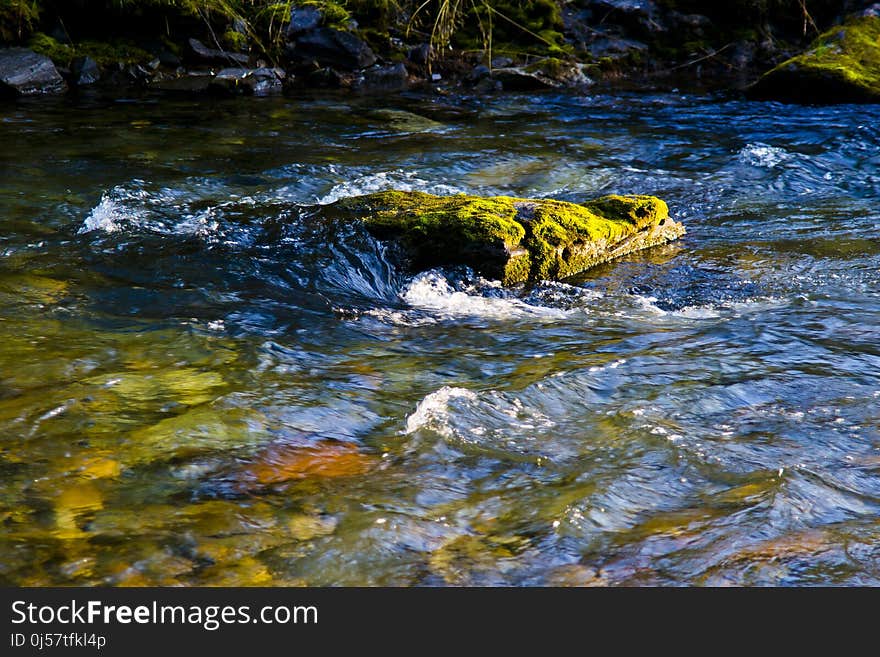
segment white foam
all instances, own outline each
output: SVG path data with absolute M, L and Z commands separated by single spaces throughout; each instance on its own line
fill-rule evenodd
M 638 295 L 632 295 L 640 311 L 644 311 L 657 316 L 673 319 L 705 320 L 730 318 L 783 306 L 789 303 L 784 299 L 775 297 L 753 298 L 740 301 L 724 301 L 714 304 L 684 306 L 674 310 L 664 310 L 655 305 L 658 299 L 654 297 Z
M 179 234 L 188 235 L 192 235 L 200 237 L 207 237 L 214 234 L 219 228 L 219 223 L 215 218 L 215 213 L 214 209 L 210 209 L 195 215 L 190 215 L 174 227 L 174 232 Z
M 427 395 L 417 406 L 414 412 L 407 417 L 404 433 L 408 434 L 413 433 L 423 428 L 433 429 L 447 438 L 452 437 L 453 431 L 449 422 L 449 402 L 453 399 L 463 399 L 474 402 L 478 401 L 476 393 L 464 388 L 444 386 L 436 391 Z
M 414 327 L 436 324 L 438 320 L 432 317 L 427 317 L 423 314 L 410 311 L 401 311 L 380 308 L 366 310 L 363 315 L 374 318 L 386 324 Z
M 90 213 L 86 218 L 78 232 L 80 234 L 96 231 L 102 231 L 108 233 L 116 232 L 121 229 L 120 223 L 124 220 L 124 215 L 122 207 L 107 194 L 104 193 L 100 202 Z
M 405 286 L 399 296 L 412 307 L 433 312 L 445 317 L 472 316 L 498 320 L 524 318 L 561 319 L 570 315 L 570 311 L 550 307 L 530 305 L 519 299 L 500 296 L 484 296 L 479 294 L 479 290 L 473 286 L 465 291 L 455 290 L 443 274 L 434 269 L 417 275 Z M 500 288 L 500 283 L 482 280 L 481 285 L 485 288 Z
M 783 162 L 791 159 L 792 155 L 782 148 L 776 147 L 761 143 L 750 143 L 740 150 L 738 156 L 740 161 L 748 165 L 765 168 L 772 168 Z
M 363 195 L 388 190 L 413 191 L 420 191 L 437 195 L 452 195 L 461 193 L 465 191 L 457 187 L 420 178 L 413 173 L 400 170 L 396 170 L 361 176 L 335 185 L 327 194 L 317 200 L 317 204 L 324 205 L 329 204 L 344 198 Z

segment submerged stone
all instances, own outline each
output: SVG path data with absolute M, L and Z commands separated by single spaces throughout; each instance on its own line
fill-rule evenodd
M 364 453 L 354 444 L 330 440 L 324 440 L 315 444 L 305 445 L 272 444 L 261 450 L 243 472 L 237 474 L 237 479 L 245 485 L 254 486 L 263 486 L 311 478 L 324 478 L 347 477 L 365 474 L 375 465 L 375 459 Z
M 762 76 L 747 92 L 755 99 L 775 100 L 803 103 L 819 103 L 880 102 L 880 17 L 869 11 L 823 33 L 814 43 L 809 50 L 782 63 Z
M 387 191 L 338 201 L 334 207 L 358 215 L 370 233 L 378 238 L 396 241 L 403 247 L 413 270 L 438 266 L 467 265 L 481 275 L 510 284 L 529 281 L 563 279 L 615 258 L 676 239 L 684 234 L 685 227 L 669 218 L 667 203 L 653 196 L 608 196 L 583 204 L 546 199 L 524 199 L 504 196 L 488 197 L 461 195 L 441 197 L 419 192 Z

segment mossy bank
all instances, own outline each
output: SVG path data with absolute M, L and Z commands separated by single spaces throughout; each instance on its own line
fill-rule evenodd
M 830 103 L 841 102 L 880 102 L 880 15 L 865 15 L 850 19 L 843 25 L 831 29 L 820 36 L 807 51 L 782 63 L 764 75 L 749 91 L 752 97 L 760 99 L 773 99 L 785 101 Z
M 112 90 L 128 87 L 175 93 L 294 93 L 303 88 L 335 88 L 375 94 L 396 93 L 410 89 L 427 90 L 441 94 L 460 88 L 482 94 L 500 91 L 536 91 L 565 88 L 581 91 L 595 83 L 633 80 L 682 89 L 745 88 L 762 73 L 806 47 L 817 34 L 871 4 L 863 0 L 737 0 L 723 3 L 698 0 L 478 0 L 471 2 L 396 0 L 15 0 L 0 0 L 0 47 L 26 47 L 50 59 L 71 90 L 98 84 Z M 269 85 L 229 84 L 230 73 L 210 85 L 210 76 L 225 68 L 235 69 L 239 78 L 247 77 L 243 71 L 266 69 L 281 72 Z M 58 84 L 41 90 L 56 93 Z
M 391 240 L 402 246 L 411 269 L 416 270 L 437 266 L 467 265 L 481 275 L 510 284 L 530 281 L 563 279 L 620 256 L 676 239 L 685 233 L 684 227 L 671 219 L 665 202 L 653 196 L 608 196 L 583 204 L 546 199 L 526 199 L 506 196 L 484 197 L 461 195 L 442 197 L 419 192 L 388 191 L 337 201 L 333 209 L 362 221 L 370 232 L 379 239 Z

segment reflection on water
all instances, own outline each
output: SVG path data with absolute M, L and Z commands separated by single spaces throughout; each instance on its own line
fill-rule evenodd
M 880 110 L 872 106 L 804 108 L 659 94 L 582 97 L 397 98 L 381 109 L 355 99 L 249 99 L 218 102 L 209 114 L 200 103 L 153 99 L 20 102 L 0 109 L 0 172 L 0 584 L 373 585 L 880 584 L 880 211 Z M 388 188 L 555 197 L 578 201 L 606 193 L 658 193 L 689 228 L 685 240 L 610 263 L 570 281 L 508 290 L 461 269 L 406 276 L 386 250 L 352 225 L 324 221 L 321 206 L 342 197 Z

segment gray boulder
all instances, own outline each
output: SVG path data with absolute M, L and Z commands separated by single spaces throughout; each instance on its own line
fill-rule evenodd
M 366 68 L 376 63 L 376 56 L 367 44 L 352 33 L 329 28 L 319 28 L 299 36 L 292 46 L 292 55 L 301 60 L 313 60 L 322 66 L 351 71 Z
M 16 96 L 60 93 L 66 91 L 67 85 L 49 58 L 24 48 L 11 48 L 0 50 L 0 94 Z

